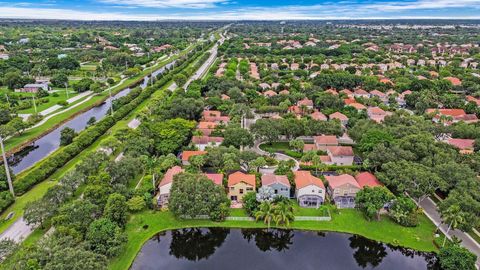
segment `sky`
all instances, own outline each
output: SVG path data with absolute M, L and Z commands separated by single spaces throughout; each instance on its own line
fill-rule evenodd
M 268 0 L 264 1 L 254 0 L 0 0 L 0 18 L 47 19 L 90 20 L 285 20 L 306 19 L 310 20 L 377 19 L 429 19 L 433 18 L 442 19 L 480 19 L 480 0 L 341 0 L 337 1 L 327 0 L 299 0 L 295 1 L 277 0 Z

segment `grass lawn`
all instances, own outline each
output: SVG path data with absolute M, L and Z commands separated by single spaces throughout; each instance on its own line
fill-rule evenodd
M 61 101 L 65 101 L 70 98 L 74 97 L 79 94 L 78 93 L 71 91 L 69 92 L 68 99 L 65 92 L 65 89 L 59 89 L 64 91 L 57 92 L 58 96 L 57 97 L 53 97 L 51 93 L 50 96 L 44 98 L 48 99 L 48 102 L 46 103 L 39 104 L 37 99 L 36 97 L 37 107 L 37 111 L 40 112 L 51 107 L 55 105 L 57 105 L 57 103 Z M 33 106 L 31 108 L 23 110 L 18 111 L 18 113 L 23 114 L 31 114 L 35 113 L 35 110 Z
M 97 65 L 94 63 L 87 63 L 89 64 L 81 65 L 80 70 L 87 71 L 95 71 L 97 69 Z
M 289 142 L 275 142 L 271 144 L 267 143 L 264 143 L 259 146 L 260 149 L 264 151 L 271 152 L 283 152 L 287 150 L 291 150 L 291 147 L 289 146 Z
M 367 238 L 391 244 L 412 248 L 417 250 L 430 252 L 438 250 L 433 243 L 435 226 L 424 216 L 420 216 L 420 226 L 413 228 L 401 227 L 386 217 L 380 221 L 368 221 L 364 218 L 362 213 L 357 210 L 351 209 L 346 209 L 336 213 L 332 213 L 332 221 L 328 222 L 306 221 L 291 222 L 291 229 L 309 230 L 330 231 L 357 234 Z M 236 221 L 214 222 L 206 220 L 177 220 L 168 212 L 162 212 L 150 210 L 131 216 L 126 226 L 126 232 L 128 236 L 128 244 L 119 256 L 114 259 L 110 262 L 109 269 L 116 270 L 128 270 L 144 243 L 156 234 L 161 231 L 187 227 L 218 227 L 241 228 L 265 228 L 264 224 L 259 222 L 245 221 Z M 239 214 L 239 211 L 234 209 L 233 214 Z
M 230 216 L 233 217 L 246 217 L 248 216 L 246 212 L 243 208 L 231 208 L 230 211 Z
M 294 210 L 294 215 L 297 216 L 311 216 L 322 217 L 329 216 L 328 209 L 328 207 L 326 206 L 322 206 L 317 209 L 315 208 L 308 208 L 300 207 L 297 202 L 298 201 L 292 201 L 295 203 L 293 204 Z

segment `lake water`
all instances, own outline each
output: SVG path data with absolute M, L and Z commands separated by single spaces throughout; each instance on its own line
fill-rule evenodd
M 439 269 L 436 263 L 436 258 L 433 254 L 417 252 L 409 249 L 393 247 L 358 236 L 338 233 L 330 233 L 284 230 L 236 229 L 213 228 L 209 229 L 195 229 L 191 228 L 164 232 L 157 235 L 145 243 L 132 266 L 131 270 L 269 270 L 337 270 L 366 269 L 403 270 L 414 270 Z

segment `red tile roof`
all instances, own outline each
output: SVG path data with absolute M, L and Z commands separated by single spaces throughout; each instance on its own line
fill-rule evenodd
M 355 178 L 361 188 L 366 187 L 364 186 L 374 187 L 379 186 L 383 186 L 377 178 L 372 173 L 368 172 L 363 172 L 356 175 Z
M 256 179 L 255 175 L 251 174 L 245 174 L 242 172 L 238 171 L 234 173 L 229 175 L 228 178 L 228 186 L 230 187 L 235 185 L 241 182 L 243 182 L 251 186 L 255 187 L 256 185 Z
M 447 140 L 447 143 L 461 150 L 466 150 L 473 149 L 474 147 L 475 140 L 471 139 L 462 139 L 452 138 Z
M 217 125 L 217 123 L 213 122 L 201 121 L 200 123 L 199 121 L 198 128 L 201 129 L 215 129 L 215 128 Z
M 353 176 L 346 174 L 341 174 L 343 175 L 335 176 L 325 176 L 326 179 L 332 189 L 335 189 L 342 186 L 346 184 L 349 184 L 355 187 L 360 188 L 360 186 Z
M 325 187 L 321 179 L 318 178 L 311 175 L 310 171 L 296 171 L 294 172 L 295 178 L 296 189 L 300 189 L 307 186 L 312 185 L 318 186 L 319 187 L 325 189 Z
M 311 106 L 309 107 L 313 106 L 313 101 L 309 99 L 305 98 L 305 99 L 298 101 L 297 104 L 299 106 L 303 106 L 301 105 L 307 106 Z
M 322 113 L 319 111 L 314 111 L 310 116 L 313 120 L 322 121 L 327 121 L 327 117 Z
M 357 102 L 349 104 L 347 105 L 350 106 L 356 109 L 357 110 L 362 110 L 366 109 L 366 106 L 360 103 L 355 103 Z
M 183 151 L 182 156 L 182 161 L 188 161 L 190 157 L 194 156 L 207 154 L 207 151 Z
M 173 178 L 174 176 L 180 173 L 184 172 L 184 170 L 179 166 L 175 166 L 169 169 L 168 169 L 160 183 L 159 186 L 163 186 L 173 182 Z
M 437 113 L 437 110 L 439 114 L 440 114 L 448 116 L 452 116 L 452 117 L 464 115 L 466 114 L 464 110 L 462 109 L 435 109 L 429 108 L 431 109 L 427 109 L 426 112 L 428 114 Z
M 315 144 L 322 145 L 338 145 L 338 141 L 336 137 L 337 136 L 331 135 L 323 135 L 319 136 L 315 136 L 313 137 Z
M 268 186 L 277 183 L 290 187 L 290 183 L 287 177 L 283 175 L 265 174 L 261 177 L 262 186 Z
M 333 156 L 354 156 L 353 149 L 351 146 L 327 146 L 327 151 Z
M 329 115 L 330 120 L 331 119 L 339 119 L 341 121 L 345 121 L 349 119 L 347 116 L 339 112 L 336 112 Z
M 217 174 L 205 173 L 204 175 L 208 178 L 213 182 L 218 185 L 222 185 L 223 183 L 223 174 Z
M 222 143 L 224 139 L 225 138 L 219 137 L 218 137 L 200 136 L 193 136 L 192 138 L 192 142 L 195 144 L 201 144 L 218 143 Z
M 453 84 L 451 85 L 458 86 L 462 84 L 462 82 L 459 78 L 453 77 L 445 77 L 444 79 L 449 81 Z

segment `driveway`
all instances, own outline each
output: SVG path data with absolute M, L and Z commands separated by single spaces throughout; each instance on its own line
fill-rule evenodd
M 467 234 L 459 230 L 450 230 L 448 235 L 448 239 L 454 236 L 462 240 L 461 245 L 469 250 L 477 256 L 477 269 L 480 269 L 480 245 L 472 238 Z M 441 223 L 441 217 L 438 211 L 437 206 L 434 201 L 429 198 L 422 200 L 420 205 L 423 209 L 425 213 L 436 226 Z M 448 229 L 448 224 L 441 224 L 440 229 L 445 235 Z

